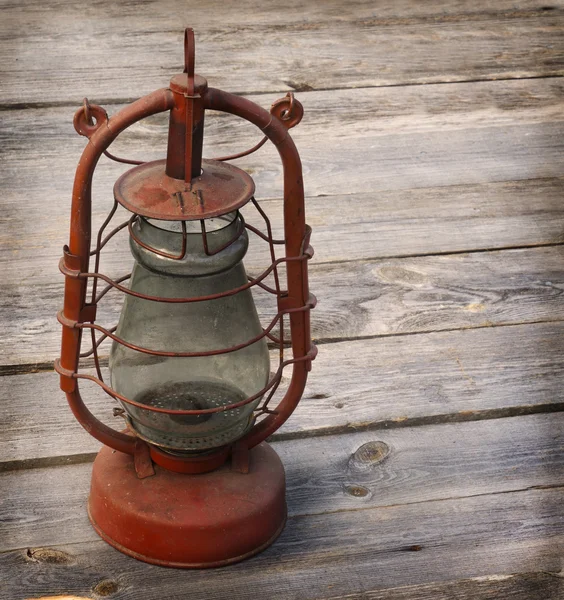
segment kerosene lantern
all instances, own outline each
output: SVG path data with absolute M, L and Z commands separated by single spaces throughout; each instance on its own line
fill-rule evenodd
M 307 262 L 313 252 L 309 243 L 310 229 L 305 223 L 301 162 L 288 130 L 302 119 L 303 107 L 290 94 L 274 103 L 269 112 L 246 99 L 209 87 L 205 79 L 194 74 L 194 37 L 191 28 L 185 31 L 185 71 L 171 79 L 170 86 L 143 97 L 109 118 L 101 107 L 85 102 L 74 118 L 75 129 L 89 140 L 77 167 L 73 191 L 70 238 L 59 267 L 65 276 L 64 308 L 57 317 L 63 326 L 62 353 L 55 365 L 72 411 L 84 428 L 104 445 L 94 462 L 88 517 L 99 535 L 115 548 L 138 559 L 165 566 L 198 568 L 229 564 L 255 554 L 270 545 L 282 531 L 286 517 L 284 469 L 277 455 L 264 440 L 285 422 L 301 398 L 316 350 L 310 339 L 309 312 L 316 303 L 308 289 Z M 255 198 L 253 178 L 227 161 L 252 153 L 269 140 L 276 146 L 282 161 L 284 186 L 284 239 L 274 239 L 270 219 Z M 265 138 L 251 150 L 213 160 L 202 159 L 205 110 L 221 111 L 243 118 L 261 129 Z M 121 132 L 144 117 L 170 111 L 167 159 L 143 163 L 116 158 L 106 150 Z M 113 209 L 95 236 L 91 230 L 91 184 L 96 164 L 103 154 L 116 161 L 137 164 L 116 180 Z M 94 417 L 82 400 L 78 380 L 91 380 L 122 405 L 113 411 L 125 418 L 127 429 L 117 432 Z M 101 250 L 121 231 L 128 233 L 133 262 L 132 272 L 113 279 L 100 271 Z M 249 244 L 249 230 L 258 243 L 266 244 L 270 263 L 260 275 L 248 276 L 242 263 Z M 109 294 L 121 294 L 124 298 L 118 325 L 98 323 L 98 307 Z M 275 317 L 267 324 L 261 324 L 252 297 L 257 288 L 274 297 Z M 265 226 L 256 227 L 246 222 L 239 210 L 246 205 L 256 211 Z M 109 380 L 104 382 L 100 355 L 103 342 L 109 345 Z M 106 233 L 119 205 L 129 211 L 130 217 Z M 290 383 L 276 406 L 270 405 L 285 372 Z M 84 331 L 91 346 L 85 352 L 80 348 Z M 270 366 L 274 346 L 278 365 Z M 93 362 L 96 376 L 86 368 Z

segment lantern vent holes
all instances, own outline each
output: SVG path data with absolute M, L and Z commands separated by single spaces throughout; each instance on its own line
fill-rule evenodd
M 178 446 L 189 446 L 193 449 L 204 449 L 233 441 L 234 432 L 233 423 L 240 420 L 237 433 L 243 434 L 249 424 L 241 408 L 235 408 L 224 412 L 189 415 L 168 415 L 164 417 L 155 413 L 146 413 L 144 421 L 150 420 L 159 428 L 159 432 L 153 431 L 149 439 L 165 446 L 171 446 L 178 452 Z M 247 395 L 236 387 L 222 382 L 208 381 L 193 381 L 189 382 L 179 382 L 162 385 L 147 391 L 135 399 L 136 401 L 149 406 L 174 410 L 204 410 L 232 404 L 245 399 Z M 163 430 L 169 420 L 180 426 L 185 426 L 193 435 L 166 435 Z M 226 432 L 221 431 L 225 426 L 230 426 Z M 200 435 L 194 435 L 196 426 Z M 136 422 L 136 429 L 140 428 L 140 423 Z M 141 433 L 145 429 L 141 425 Z
M 180 456 L 197 452 L 207 451 L 232 443 L 235 435 L 239 438 L 243 436 L 252 424 L 253 420 L 246 420 L 240 422 L 236 427 L 224 432 L 206 436 L 201 438 L 193 437 L 185 437 L 169 435 L 159 435 L 158 441 L 154 439 L 154 435 L 149 438 L 142 434 L 139 436 L 150 443 L 159 445 L 167 453 Z M 138 428 L 136 433 L 139 435 Z M 183 447 L 182 451 L 179 446 Z

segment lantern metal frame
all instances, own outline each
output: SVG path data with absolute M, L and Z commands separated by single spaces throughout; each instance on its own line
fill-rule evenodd
M 123 402 L 149 410 L 174 415 L 195 415 L 228 410 L 247 404 L 271 390 L 263 411 L 268 417 L 257 424 L 238 442 L 250 449 L 268 437 L 284 423 L 294 410 L 301 397 L 316 349 L 311 343 L 309 312 L 315 305 L 315 298 L 309 293 L 306 262 L 314 254 L 309 242 L 311 230 L 305 223 L 301 161 L 287 128 L 296 124 L 294 111 L 297 101 L 291 95 L 276 101 L 270 113 L 246 99 L 209 87 L 203 99 L 205 109 L 226 112 L 240 117 L 256 125 L 277 148 L 282 161 L 284 181 L 285 240 L 273 240 L 270 220 L 253 196 L 251 201 L 265 220 L 267 235 L 247 223 L 243 225 L 268 243 L 272 262 L 263 273 L 241 288 L 199 298 L 165 298 L 144 296 L 121 285 L 128 275 L 114 281 L 98 271 L 101 250 L 114 235 L 125 228 L 131 229 L 131 221 L 139 216 L 134 215 L 103 238 L 104 230 L 117 209 L 117 201 L 98 232 L 95 249 L 91 250 L 92 179 L 97 162 L 120 133 L 143 118 L 173 109 L 175 102 L 174 93 L 166 87 L 148 95 L 121 110 L 109 119 L 102 107 L 87 104 L 89 112 L 96 120 L 95 124 L 88 124 L 86 109 L 78 109 L 74 121 L 76 130 L 89 139 L 78 166 L 73 191 L 70 240 L 59 267 L 66 279 L 64 307 L 57 317 L 63 326 L 62 352 L 55 368 L 61 376 L 61 387 L 75 416 L 87 431 L 105 445 L 131 455 L 139 451 L 139 440 L 110 428 L 95 417 L 88 409 L 82 399 L 78 384 L 79 379 L 94 381 L 113 397 Z M 103 382 L 97 352 L 101 339 L 94 341 L 91 352 L 94 356 L 98 377 L 79 372 L 81 331 L 90 329 L 138 351 L 161 356 L 202 356 L 235 351 L 266 336 L 280 347 L 280 362 L 276 374 L 260 392 L 235 404 L 203 410 L 173 410 L 143 405 L 121 395 Z M 95 323 L 97 304 L 111 288 L 156 302 L 192 302 L 205 301 L 237 293 L 255 285 L 276 295 L 278 306 L 277 314 L 261 335 L 243 345 L 209 352 L 191 353 L 160 352 L 132 345 L 118 338 L 112 331 Z M 282 377 L 282 370 L 289 365 L 293 366 L 291 379 L 287 392 L 275 410 L 268 409 L 268 404 Z M 293 358 L 284 360 L 283 323 L 280 328 L 281 338 L 276 338 L 270 333 L 285 315 L 289 316 Z M 287 290 L 273 289 L 261 282 L 272 272 L 279 281 L 277 266 L 286 263 Z M 108 286 L 97 296 L 94 282 L 91 301 L 87 302 L 87 280 L 103 280 Z M 275 260 L 274 245 L 284 243 L 286 256 Z M 95 256 L 95 271 L 89 272 L 89 261 Z M 205 225 L 202 219 L 202 238 L 206 240 Z
M 288 130 L 299 123 L 304 109 L 291 93 L 275 102 L 269 112 L 249 100 L 208 86 L 204 79 L 194 74 L 194 33 L 187 28 L 184 41 L 185 59 L 184 75 L 173 77 L 170 87 L 157 90 L 125 107 L 110 118 L 103 108 L 85 101 L 74 117 L 75 131 L 89 139 L 77 167 L 73 188 L 69 245 L 65 246 L 59 268 L 65 277 L 64 307 L 57 317 L 63 327 L 61 357 L 54 363 L 73 415 L 90 434 L 111 450 L 132 456 L 135 476 L 141 480 L 159 473 L 160 483 L 168 491 L 179 485 L 178 474 L 205 474 L 198 477 L 221 478 L 222 471 L 215 471 L 231 456 L 231 471 L 248 474 L 251 450 L 265 472 L 255 476 L 254 489 L 270 479 L 272 492 L 265 495 L 264 506 L 271 506 L 276 514 L 270 520 L 263 535 L 234 547 L 230 554 L 210 554 L 197 561 L 181 537 L 177 537 L 180 560 L 171 559 L 166 552 L 152 554 L 121 542 L 110 531 L 116 531 L 115 524 L 99 525 L 100 515 L 90 519 L 102 537 L 121 550 L 143 560 L 169 566 L 212 566 L 233 562 L 261 550 L 279 534 L 285 521 L 284 477 L 280 461 L 263 442 L 285 422 L 295 409 L 303 393 L 311 363 L 317 352 L 310 333 L 310 311 L 316 304 L 315 297 L 309 292 L 307 262 L 314 255 L 310 242 L 311 229 L 305 222 L 304 193 L 300 158 Z M 196 161 L 192 136 L 203 135 L 204 110 L 214 110 L 240 117 L 258 127 L 264 134 L 263 139 L 251 149 L 207 162 L 214 165 L 253 153 L 270 140 L 275 146 L 282 162 L 284 189 L 283 196 L 284 240 L 274 239 L 270 219 L 255 198 L 252 179 L 235 206 L 222 210 L 221 206 L 200 219 L 203 248 L 206 254 L 213 255 L 235 241 L 245 228 L 268 244 L 270 263 L 262 273 L 238 288 L 207 296 L 184 298 L 172 298 L 143 295 L 124 286 L 131 273 L 112 279 L 100 271 L 101 251 L 115 235 L 126 230 L 135 239 L 133 227 L 135 220 L 148 214 L 133 208 L 116 196 L 113 206 L 97 233 L 92 248 L 92 179 L 98 162 L 102 156 L 143 169 L 150 164 L 114 156 L 107 150 L 118 135 L 137 122 L 152 115 L 170 111 L 171 132 L 176 122 L 184 127 L 183 156 L 171 151 L 170 132 L 167 167 L 176 173 L 183 172 L 185 183 L 191 186 Z M 98 348 L 106 339 L 140 352 L 163 357 L 201 357 L 237 351 L 265 338 L 278 347 L 278 367 L 264 388 L 250 397 L 228 405 L 205 409 L 169 409 L 140 403 L 119 393 L 104 382 Z M 134 345 L 119 337 L 115 327 L 104 327 L 96 322 L 99 303 L 112 289 L 154 302 L 171 303 L 203 302 L 236 294 L 255 285 L 275 297 L 278 311 L 261 334 L 240 345 L 203 352 L 167 352 Z M 233 410 L 262 398 L 254 412 L 253 426 L 238 440 L 206 453 L 187 455 L 174 454 L 143 438 L 135 430 L 123 409 L 114 410 L 126 418 L 129 430 L 117 431 L 96 418 L 84 403 L 79 385 L 80 380 L 94 382 L 117 401 L 146 410 L 171 415 L 198 415 Z M 205 219 L 238 209 L 249 201 L 264 221 L 265 232 L 240 218 L 240 226 L 234 238 L 220 248 L 209 249 Z M 99 502 L 96 480 L 120 482 L 127 468 L 123 458 L 112 458 L 102 449 L 94 469 L 91 503 Z M 291 365 L 292 371 L 286 392 L 275 408 L 269 406 L 281 382 L 283 371 Z M 136 527 L 147 527 L 147 536 L 154 540 L 166 523 L 146 525 L 136 513 L 129 515 Z M 120 203 L 133 215 L 106 234 L 106 230 L 117 211 Z M 172 219 L 181 221 L 182 251 L 167 258 L 182 259 L 186 251 L 186 218 L 180 213 Z M 92 356 L 97 375 L 81 372 L 81 360 Z M 90 330 L 91 348 L 81 353 L 82 333 Z M 243 526 L 248 527 L 250 512 L 233 525 L 233 530 L 241 533 Z M 285 265 L 286 283 L 283 290 L 279 268 Z M 276 258 L 275 246 L 284 247 L 284 257 Z M 289 322 L 290 339 L 286 339 L 285 316 Z M 274 280 L 274 287 L 264 282 L 271 274 Z M 292 358 L 285 358 L 286 347 L 291 347 Z M 220 534 L 212 526 L 211 539 Z M 97 282 L 105 282 L 105 287 L 99 291 Z M 137 240 L 146 249 L 160 253 Z M 278 336 L 272 333 L 278 325 Z

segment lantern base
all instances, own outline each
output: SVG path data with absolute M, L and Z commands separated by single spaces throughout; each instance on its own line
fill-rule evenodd
M 286 518 L 285 485 L 284 468 L 278 456 L 267 443 L 263 443 L 249 451 L 249 472 L 245 474 L 234 471 L 228 464 L 208 473 L 193 475 L 172 472 L 155 465 L 155 475 L 140 480 L 136 474 L 133 457 L 103 447 L 94 463 L 88 513 L 94 529 L 107 542 L 118 550 L 139 560 L 163 566 L 181 568 L 208 568 L 231 564 L 252 556 L 268 547 L 283 530 Z

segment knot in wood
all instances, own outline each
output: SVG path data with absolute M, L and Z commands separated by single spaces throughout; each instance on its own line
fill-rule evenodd
M 74 558 L 69 554 L 62 551 L 49 548 L 28 548 L 26 554 L 29 560 L 51 564 L 70 564 L 74 562 Z
M 351 457 L 349 464 L 350 467 L 355 470 L 365 471 L 370 469 L 384 461 L 390 452 L 389 446 L 385 443 L 381 441 L 373 441 L 364 444 L 357 449 Z
M 366 487 L 361 485 L 355 484 L 346 484 L 344 488 L 345 493 L 351 496 L 358 498 L 365 498 L 371 494 L 370 490 Z
M 107 579 L 101 581 L 95 586 L 93 588 L 93 592 L 99 596 L 106 597 L 115 594 L 119 588 L 118 583 L 112 580 Z

